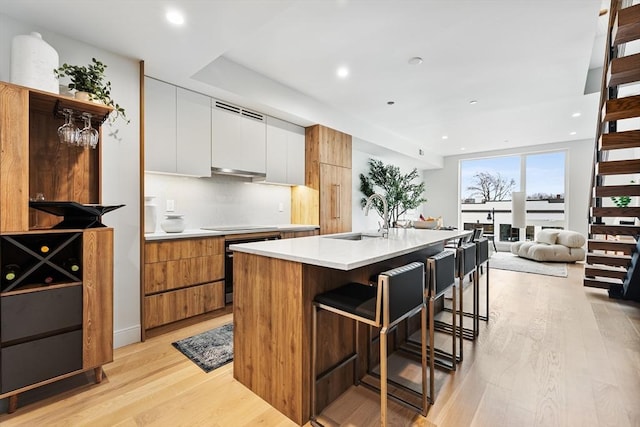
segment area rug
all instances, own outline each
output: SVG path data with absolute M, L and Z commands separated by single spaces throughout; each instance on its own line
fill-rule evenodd
M 211 330 L 172 343 L 172 345 L 180 351 L 207 373 L 232 361 L 233 361 L 233 324 L 227 324 Z
M 568 275 L 567 267 L 566 263 L 539 262 L 523 258 L 508 252 L 495 252 L 492 256 L 489 261 L 490 268 L 536 274 L 561 277 L 567 277 Z

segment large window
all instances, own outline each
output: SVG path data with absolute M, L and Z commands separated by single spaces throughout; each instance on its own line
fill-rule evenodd
M 565 171 L 566 153 L 561 151 L 543 153 L 464 160 L 460 161 L 460 179 L 461 223 L 466 227 L 481 226 L 495 235 L 495 239 L 501 241 L 512 241 L 522 239 L 533 239 L 536 232 L 543 228 L 565 228 Z M 521 231 L 511 227 L 511 200 L 513 191 L 526 191 L 527 227 Z

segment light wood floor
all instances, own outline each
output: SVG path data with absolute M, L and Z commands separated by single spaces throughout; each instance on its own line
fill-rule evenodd
M 436 401 L 425 419 L 390 401 L 390 424 L 396 426 L 640 426 L 640 305 L 609 299 L 605 291 L 582 287 L 582 264 L 569 267 L 569 279 L 491 270 L 491 311 L 489 323 L 481 322 L 480 340 L 465 343 L 465 360 L 454 374 L 438 372 Z M 106 377 L 102 384 L 94 385 L 86 375 L 20 395 L 20 408 L 13 414 L 0 414 L 2 427 L 26 426 L 290 426 L 294 424 L 233 379 L 231 364 L 207 374 L 171 346 L 171 342 L 231 321 L 231 314 L 115 350 L 115 361 L 105 367 Z M 322 412 L 322 420 L 329 425 L 358 426 L 379 425 L 378 395 L 363 387 L 353 387 Z

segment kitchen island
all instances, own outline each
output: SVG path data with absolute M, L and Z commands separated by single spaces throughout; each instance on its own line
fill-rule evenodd
M 388 238 L 373 238 L 357 233 L 347 233 L 231 245 L 234 255 L 234 377 L 278 410 L 301 426 L 310 418 L 311 368 L 312 301 L 316 295 L 350 282 L 367 283 L 381 272 L 414 261 L 424 262 L 427 257 L 442 250 L 445 241 L 467 235 L 470 231 L 458 231 L 403 229 L 390 229 Z M 353 321 L 322 310 L 319 314 L 318 349 L 318 372 L 341 360 L 353 350 Z M 322 409 L 347 389 L 353 382 L 353 364 L 347 364 L 319 383 L 318 390 L 318 410 Z M 360 333 L 361 340 L 357 344 L 363 355 L 367 345 L 365 333 Z M 363 376 L 367 367 L 361 362 L 359 376 Z

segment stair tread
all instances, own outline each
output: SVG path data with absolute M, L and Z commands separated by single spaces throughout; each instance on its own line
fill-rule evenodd
M 619 266 L 595 265 L 586 264 L 585 267 L 585 276 L 607 277 L 616 278 L 623 280 L 627 272 L 627 268 Z
M 619 285 L 620 281 L 616 279 L 604 278 L 592 279 L 588 278 L 584 278 L 583 282 L 583 286 L 604 289 L 609 289 L 613 285 Z
M 639 147 L 640 145 L 640 130 L 631 130 L 629 131 L 613 132 L 601 134 L 599 145 L 600 150 L 612 150 Z
M 607 80 L 609 88 L 620 85 L 640 81 L 640 53 L 616 58 L 614 58 L 610 63 Z
M 592 253 L 587 253 L 586 260 L 586 264 L 592 265 L 596 264 L 603 265 L 615 266 L 624 267 L 628 267 L 631 261 L 631 256 L 627 255 L 618 255 L 598 253 L 594 253 L 590 252 Z
M 636 246 L 636 242 L 634 241 L 606 240 L 604 239 L 589 239 L 587 243 L 587 247 L 590 252 L 597 251 L 605 251 L 622 252 L 625 254 L 631 254 L 634 250 Z
M 631 41 L 636 40 L 640 38 L 640 5 L 636 5 L 618 10 L 612 30 L 612 44 L 617 45 Z
M 603 108 L 602 116 L 604 121 L 613 121 L 637 117 L 640 117 L 640 95 L 634 95 L 625 97 L 607 100 Z
M 631 218 L 640 217 L 640 207 L 592 207 L 592 217 L 622 217 Z
M 640 159 L 626 159 L 624 160 L 619 160 L 605 161 L 597 163 L 597 175 L 610 175 L 629 174 L 640 173 Z
M 640 185 L 636 184 L 629 184 L 627 185 L 616 185 L 600 186 L 596 187 L 595 193 L 595 197 L 602 197 L 625 196 L 623 195 L 632 196 L 640 196 Z
M 604 235 L 611 235 L 613 236 L 618 235 L 635 236 L 640 234 L 640 226 L 619 225 L 595 224 L 591 223 L 590 226 L 590 234 L 593 235 L 599 234 Z

